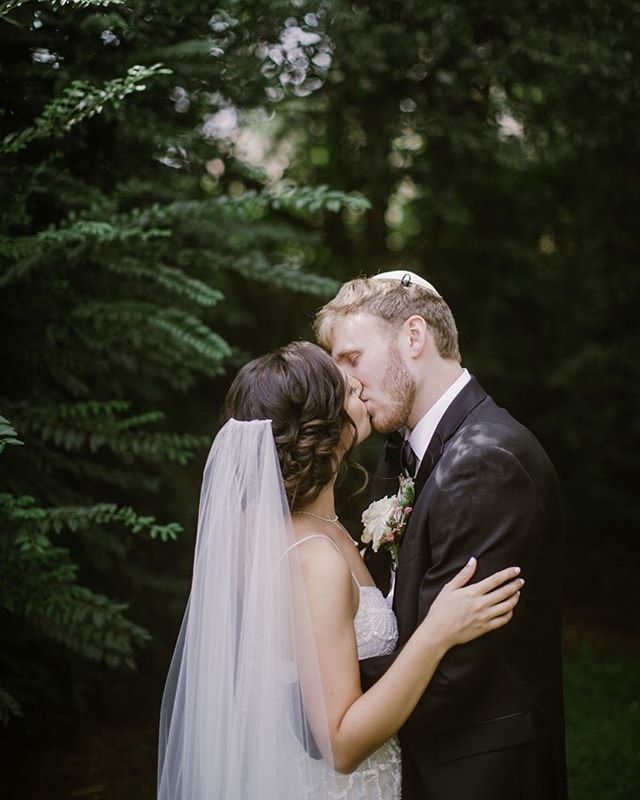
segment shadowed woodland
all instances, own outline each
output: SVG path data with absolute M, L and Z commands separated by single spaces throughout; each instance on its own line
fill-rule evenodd
M 473 2 L 250 0 L 138 2 L 134 0 L 0 1 L 0 358 L 0 740 L 2 797 L 137 800 L 155 797 L 156 728 L 162 685 L 188 593 L 200 476 L 226 386 L 246 359 L 297 338 L 310 338 L 313 313 L 350 276 L 406 266 L 432 281 L 450 304 L 459 326 L 463 361 L 494 399 L 535 432 L 553 459 L 564 487 L 567 525 L 566 590 L 566 673 L 569 768 L 572 800 L 632 800 L 640 785 L 640 663 L 638 553 L 640 274 L 638 255 L 640 11 L 631 0 Z M 367 493 L 352 497 L 358 474 L 343 481 L 341 516 L 355 536 Z M 371 470 L 381 441 L 373 437 L 358 456 Z

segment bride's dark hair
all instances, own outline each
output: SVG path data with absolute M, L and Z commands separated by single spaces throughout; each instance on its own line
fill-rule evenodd
M 318 346 L 304 340 L 289 344 L 248 363 L 239 371 L 226 396 L 223 418 L 241 420 L 271 419 L 272 426 L 289 507 L 293 511 L 314 501 L 334 476 L 339 465 L 337 453 L 346 428 L 352 431 L 352 447 L 356 440 L 356 426 L 344 408 L 347 388 L 345 376 L 328 354 Z

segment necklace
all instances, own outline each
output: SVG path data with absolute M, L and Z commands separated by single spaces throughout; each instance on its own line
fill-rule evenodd
M 321 515 L 317 514 L 313 512 L 299 511 L 295 511 L 293 514 L 310 516 L 321 520 L 322 521 L 329 523 L 337 524 L 343 527 L 340 522 L 337 514 L 333 517 L 325 517 Z
M 340 522 L 337 514 L 333 517 L 325 517 L 314 512 L 296 511 L 293 514 L 309 516 L 318 519 L 327 523 L 333 524 L 345 532 L 355 547 L 358 547 L 358 542 L 355 541 L 348 532 L 344 525 Z

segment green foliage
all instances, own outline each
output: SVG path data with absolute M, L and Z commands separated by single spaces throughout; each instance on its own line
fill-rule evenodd
M 179 544 L 180 523 L 158 521 L 167 516 L 192 522 L 197 506 L 197 470 L 183 498 L 176 497 L 177 466 L 187 466 L 210 442 L 220 395 L 219 376 L 250 353 L 299 334 L 299 317 L 288 323 L 291 292 L 313 305 L 336 290 L 337 282 L 314 272 L 324 247 L 321 229 L 328 217 L 365 212 L 367 201 L 352 192 L 274 179 L 233 146 L 241 124 L 258 108 L 270 104 L 266 91 L 279 83 L 278 74 L 261 72 L 263 48 L 280 40 L 290 9 L 288 3 L 222 3 L 213 16 L 198 4 L 129 5 L 96 1 L 23 3 L 18 0 L 0 5 L 4 113 L 0 115 L 0 193 L 11 200 L 0 211 L 0 285 L 3 293 L 0 344 L 4 380 L 0 390 L 0 449 L 4 482 L 0 496 L 0 637 L 8 643 L 0 664 L 0 721 L 48 704 L 47 674 L 73 663 L 80 695 L 95 674 L 83 661 L 115 669 L 133 667 L 137 650 L 151 641 L 148 623 L 176 602 L 169 590 L 176 552 L 189 564 L 191 543 Z M 322 36 L 309 36 L 309 57 L 328 46 Z M 238 121 L 233 131 L 213 124 L 211 119 Z M 281 306 L 278 325 L 261 318 Z M 38 665 L 37 675 L 13 664 Z M 117 598 L 132 598 L 132 608 Z
M 26 147 L 29 143 L 39 139 L 60 136 L 79 123 L 97 114 L 101 113 L 107 103 L 118 109 L 125 97 L 133 92 L 145 91 L 147 87 L 143 81 L 158 74 L 170 74 L 171 70 L 166 68 L 161 64 L 155 64 L 148 67 L 137 65 L 130 67 L 125 78 L 112 80 L 106 83 L 103 88 L 98 88 L 85 81 L 74 81 L 57 97 L 49 103 L 33 124 L 17 133 L 7 135 L 0 147 L 0 153 L 16 153 Z
M 159 264 L 150 265 L 143 263 L 126 260 L 122 262 L 110 263 L 106 266 L 110 272 L 139 281 L 141 279 L 149 283 L 156 283 L 176 296 L 184 299 L 194 304 L 207 307 L 212 307 L 218 304 L 224 297 L 221 292 L 202 281 L 187 275 L 180 269 Z
M 628 603 L 627 586 L 638 586 L 633 575 L 640 511 L 635 477 L 640 469 L 640 407 L 638 403 L 640 330 L 636 311 L 640 294 L 637 227 L 640 140 L 637 115 L 628 113 L 640 103 L 640 85 L 636 79 L 640 18 L 632 0 L 583 1 L 576 4 L 515 2 L 498 9 L 492 4 L 461 2 L 392 4 L 379 0 L 357 5 L 334 0 L 324 30 L 333 43 L 329 76 L 317 93 L 282 109 L 284 131 L 295 131 L 299 156 L 288 177 L 366 194 L 372 207 L 358 215 L 325 220 L 323 228 L 332 247 L 331 274 L 339 278 L 406 266 L 432 280 L 452 307 L 460 332 L 463 358 L 489 392 L 537 434 L 557 466 L 565 492 L 569 546 L 567 582 L 571 598 L 609 609 L 613 621 Z
M 632 800 L 640 782 L 640 755 L 636 745 L 640 736 L 640 721 L 638 697 L 640 688 L 639 677 L 640 657 L 637 652 L 601 653 L 584 644 L 579 651 L 570 655 L 566 660 L 567 747 L 570 796 L 576 800 Z
M 101 6 L 118 5 L 122 5 L 125 0 L 38 0 L 38 2 L 46 3 L 46 5 L 53 7 L 59 6 L 72 5 L 78 8 L 87 8 L 93 6 L 97 7 Z M 0 5 L 0 15 L 3 15 L 26 4 L 30 0 L 8 0 Z
M 91 400 L 73 404 L 59 404 L 43 407 L 29 405 L 17 406 L 12 411 L 21 422 L 21 427 L 25 434 L 35 437 L 44 444 L 49 444 L 66 451 L 75 451 L 87 449 L 91 454 L 106 448 L 117 455 L 130 454 L 153 460 L 161 459 L 184 464 L 188 462 L 194 449 L 206 445 L 208 438 L 185 434 L 139 431 L 134 429 L 161 421 L 164 415 L 160 412 L 153 411 L 133 416 L 119 416 L 130 408 L 130 403 L 118 400 L 110 401 Z
M 340 285 L 337 280 L 316 275 L 311 275 L 297 269 L 295 265 L 270 265 L 259 250 L 238 259 L 230 267 L 230 268 L 252 281 L 262 282 L 287 288 L 295 291 L 318 295 L 324 297 L 335 294 Z
M 212 11 L 193 1 L 127 4 L 97 0 L 27 2 L 11 0 L 0 5 L 3 110 L 0 119 L 0 216 L 2 407 L 0 445 L 3 491 L 0 568 L 32 595 L 15 594 L 0 619 L 0 636 L 7 645 L 0 661 L 0 720 L 48 703 L 47 681 L 61 650 L 81 676 L 80 658 L 126 666 L 146 637 L 140 621 L 166 617 L 184 597 L 186 586 L 168 600 L 166 585 L 188 573 L 191 544 L 159 546 L 179 532 L 166 518 L 192 522 L 198 469 L 186 479 L 174 467 L 198 456 L 211 437 L 226 368 L 287 339 L 308 335 L 312 310 L 347 277 L 407 265 L 433 280 L 451 304 L 460 328 L 464 360 L 494 397 L 536 432 L 558 466 L 565 489 L 569 531 L 568 595 L 619 616 L 629 603 L 640 511 L 637 499 L 638 382 L 637 263 L 638 150 L 636 66 L 640 19 L 631 0 L 496 4 L 321 0 L 221 0 Z M 604 669 L 586 658 L 569 661 L 569 707 L 582 709 L 569 729 L 591 733 L 569 739 L 573 783 L 584 796 L 621 798 L 609 784 L 604 750 L 591 791 L 588 758 L 610 691 L 620 729 L 634 735 L 627 667 Z M 20 664 L 40 669 L 30 687 Z M 109 597 L 130 597 L 132 623 L 121 604 Z M 624 776 L 623 750 L 609 759 Z M 595 705 L 592 718 L 579 702 L 582 695 Z
M 0 415 L 0 455 L 7 445 L 21 445 L 24 443 L 17 438 L 17 433 L 11 424 L 4 416 Z
M 130 507 L 119 507 L 112 503 L 102 503 L 89 507 L 58 506 L 48 509 L 37 506 L 34 499 L 27 495 L 0 493 L 0 606 L 19 624 L 28 626 L 51 642 L 58 642 L 83 658 L 102 663 L 111 668 L 133 667 L 134 647 L 144 645 L 150 638 L 147 631 L 124 616 L 128 604 L 115 602 L 77 583 L 78 567 L 69 548 L 53 545 L 50 534 L 60 534 L 66 529 L 71 531 L 100 530 L 107 525 L 119 525 L 135 534 L 144 533 L 151 539 L 174 540 L 182 529 L 177 523 L 158 524 L 152 516 L 138 514 Z M 23 714 L 19 702 L 4 688 L 0 686 L 0 724 L 7 724 L 9 717 Z M 100 404 L 85 403 L 75 416 L 86 417 L 122 410 L 123 403 Z M 3 416 L 0 420 L 2 444 L 20 444 L 11 426 Z M 61 417 L 73 417 L 68 407 L 60 412 Z

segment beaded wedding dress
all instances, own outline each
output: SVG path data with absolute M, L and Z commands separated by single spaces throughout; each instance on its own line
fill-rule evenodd
M 400 748 L 396 737 L 392 737 L 362 763 L 354 772 L 347 775 L 338 774 L 331 770 L 329 774 L 323 762 L 317 762 L 317 772 L 307 794 L 307 800 L 399 800 L 401 795 L 401 763 Z M 354 581 L 359 587 L 359 605 L 354 621 L 358 656 L 359 660 L 389 654 L 395 649 L 398 637 L 397 621 L 390 605 L 377 587 L 359 585 L 354 577 Z M 335 546 L 332 540 L 319 534 L 301 539 L 299 543 L 311 538 L 325 538 Z

